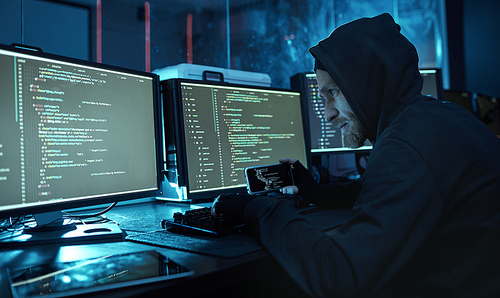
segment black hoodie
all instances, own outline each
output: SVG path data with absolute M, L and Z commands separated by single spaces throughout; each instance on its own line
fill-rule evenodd
M 309 50 L 323 65 L 344 94 L 373 145 L 360 193 L 352 209 L 351 218 L 343 225 L 327 233 L 318 230 L 308 224 L 306 216 L 300 216 L 288 204 L 264 197 L 258 198 L 249 203 L 245 210 L 245 220 L 256 223 L 262 243 L 296 282 L 311 296 L 336 297 L 368 297 L 385 288 L 391 289 L 394 297 L 500 297 L 500 140 L 483 124 L 470 113 L 457 105 L 421 95 L 422 79 L 418 71 L 418 56 L 412 44 L 399 32 L 400 28 L 388 13 L 372 18 L 363 18 L 337 28 L 330 36 Z M 333 190 L 330 199 L 335 200 L 336 196 Z

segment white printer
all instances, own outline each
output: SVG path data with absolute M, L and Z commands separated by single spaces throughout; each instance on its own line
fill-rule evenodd
M 161 81 L 176 78 L 181 78 L 199 80 L 220 81 L 228 83 L 259 86 L 264 86 L 271 87 L 271 78 L 268 74 L 245 71 L 208 66 L 184 63 L 176 65 L 154 70 L 153 73 L 159 75 Z

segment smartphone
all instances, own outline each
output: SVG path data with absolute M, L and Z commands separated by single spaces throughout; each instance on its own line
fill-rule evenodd
M 245 169 L 245 173 L 247 185 L 247 189 L 249 194 L 256 194 L 263 193 L 279 189 L 283 187 L 293 185 L 294 183 L 290 165 L 282 163 L 267 165 L 249 167 Z

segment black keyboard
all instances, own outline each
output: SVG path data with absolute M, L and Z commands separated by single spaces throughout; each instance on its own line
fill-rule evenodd
M 187 210 L 183 213 L 179 212 L 174 213 L 172 219 L 165 219 L 161 221 L 161 227 L 172 231 L 179 230 L 185 232 L 197 232 L 209 234 L 217 236 L 224 236 L 242 231 L 245 227 L 244 222 L 232 218 L 223 214 L 219 215 L 217 219 L 212 216 L 210 207 Z M 289 195 L 277 193 L 270 193 L 268 196 L 289 201 L 300 214 L 306 214 L 314 212 L 317 210 L 317 206 L 311 203 L 300 195 Z

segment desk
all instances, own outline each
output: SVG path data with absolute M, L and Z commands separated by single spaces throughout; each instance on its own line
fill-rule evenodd
M 131 242 L 125 241 L 121 242 L 63 246 L 55 245 L 24 246 L 14 249 L 0 249 L 0 258 L 2 267 L 7 267 L 13 270 L 54 262 L 66 262 L 103 256 L 112 253 L 127 253 L 154 249 L 182 265 L 194 271 L 194 275 L 176 280 L 171 280 L 160 284 L 137 286 L 131 288 L 102 292 L 92 297 L 148 297 L 194 297 L 198 296 L 241 297 L 249 296 L 300 297 L 302 293 L 267 252 L 263 249 L 253 251 L 237 257 L 231 258 L 218 257 Z M 106 214 L 108 218 L 116 221 L 127 235 L 134 235 L 161 230 L 160 223 L 162 219 L 171 217 L 174 212 L 183 212 L 191 207 L 186 204 L 170 203 L 163 201 L 153 201 L 140 204 L 117 206 Z M 333 226 L 331 218 L 335 218 L 333 223 L 343 221 L 349 217 L 349 210 L 320 210 L 316 213 L 306 215 L 311 224 L 319 227 L 324 230 L 329 230 Z M 329 217 L 329 227 L 324 224 Z M 1 294 L 5 293 L 4 289 L 0 289 Z

